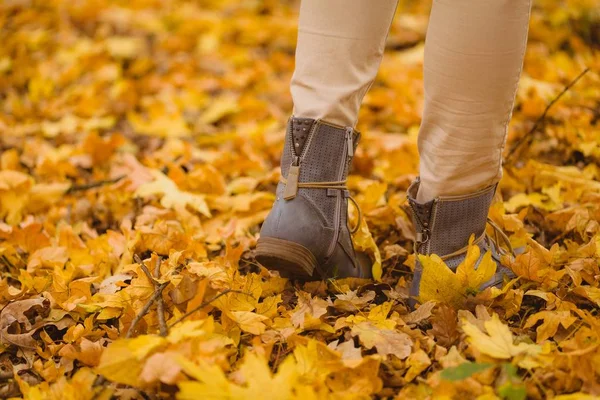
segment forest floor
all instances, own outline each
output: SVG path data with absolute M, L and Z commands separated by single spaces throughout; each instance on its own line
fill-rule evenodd
M 358 128 L 363 134 L 348 184 L 365 215 L 353 241 L 371 256 L 377 281 L 350 279 L 305 283 L 292 282 L 262 268 L 252 256 L 260 226 L 273 203 L 286 120 L 292 111 L 289 84 L 294 65 L 297 7 L 296 1 L 7 0 L 0 5 L 0 331 L 0 396 L 34 399 L 261 399 L 391 398 L 580 399 L 600 397 L 600 10 L 597 0 L 535 0 L 525 63 L 505 153 L 504 175 L 489 216 L 525 251 L 507 264 L 518 276 L 500 288 L 477 293 L 472 265 L 463 266 L 469 285 L 437 262 L 441 286 L 454 289 L 429 298 L 413 313 L 406 304 L 414 262 L 412 225 L 405 209 L 406 189 L 418 170 L 416 138 L 422 110 L 422 63 L 429 2 L 401 1 L 378 79 L 365 99 Z

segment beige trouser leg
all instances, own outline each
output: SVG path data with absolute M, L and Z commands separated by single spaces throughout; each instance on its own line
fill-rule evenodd
M 425 201 L 437 196 L 470 193 L 499 181 L 501 174 L 501 157 L 525 50 L 531 0 L 434 0 L 426 41 L 424 74 L 425 104 L 419 139 L 421 184 L 418 195 L 418 201 Z M 324 119 L 342 125 L 355 125 L 361 100 L 375 77 L 383 52 L 386 37 L 396 4 L 396 0 L 302 0 L 295 70 L 291 86 L 295 116 Z
M 301 0 L 295 70 L 291 83 L 291 92 L 294 103 L 294 115 L 298 117 L 319 118 L 344 126 L 355 126 L 360 105 L 365 94 L 376 76 L 385 47 L 385 42 L 398 0 Z

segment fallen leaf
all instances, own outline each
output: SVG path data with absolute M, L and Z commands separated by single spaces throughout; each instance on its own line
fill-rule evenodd
M 410 338 L 407 334 L 394 330 L 386 329 L 382 329 L 370 322 L 365 321 L 353 326 L 351 332 L 353 336 L 357 336 L 362 344 L 368 349 L 375 347 L 378 353 L 384 356 L 391 354 L 403 360 L 410 355 L 411 351 L 412 342 Z
M 487 332 L 483 332 L 469 322 L 464 321 L 462 327 L 463 331 L 467 334 L 469 341 L 476 349 L 482 353 L 497 359 L 510 359 L 515 356 L 523 354 L 529 354 L 533 355 L 539 353 L 540 349 L 538 346 L 522 343 L 515 345 L 513 337 L 507 325 L 503 324 L 500 320 L 497 314 L 494 314 L 491 319 L 483 323 Z

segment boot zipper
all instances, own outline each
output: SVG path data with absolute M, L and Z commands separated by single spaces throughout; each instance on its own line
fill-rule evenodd
M 347 153 L 348 162 L 353 156 L 354 154 L 353 133 L 353 129 L 351 127 L 347 127 L 346 130 Z
M 289 136 L 289 140 L 292 157 L 292 162 L 289 169 L 286 186 L 282 197 L 286 200 L 290 200 L 296 197 L 298 190 L 298 183 L 300 171 L 300 166 L 304 156 L 311 143 L 314 133 L 319 122 L 319 119 L 313 123 L 308 134 L 308 137 L 301 152 L 300 156 L 297 155 L 294 147 L 293 138 L 293 129 L 290 130 Z
M 342 181 L 345 168 L 347 167 L 354 153 L 353 136 L 353 127 L 346 127 L 346 145 L 344 149 L 344 154 L 341 160 L 338 175 L 338 181 Z M 332 255 L 338 240 L 339 233 L 341 222 L 340 220 L 341 216 L 342 193 L 340 192 L 337 198 L 334 219 L 334 234 L 328 250 L 325 257 L 329 258 Z
M 437 213 L 437 206 L 438 199 L 435 199 L 433 205 L 432 204 L 433 209 L 433 213 L 431 217 L 431 224 L 430 229 L 432 230 L 428 230 L 427 244 L 426 247 L 426 254 L 431 254 L 431 241 L 429 240 L 431 235 L 431 231 L 433 231 L 435 225 Z
M 437 208 L 435 206 L 437 202 L 437 198 L 432 205 L 433 209 L 434 208 L 432 217 L 431 219 L 432 223 L 430 228 L 428 223 L 423 223 L 420 219 L 416 209 L 413 205 L 413 203 L 409 201 L 409 205 L 413 211 L 414 216 L 416 221 L 420 228 L 421 232 L 416 233 L 415 247 L 415 251 L 418 252 L 419 248 L 425 245 L 426 249 L 424 254 L 429 254 L 430 244 L 431 229 L 433 229 L 433 225 Z

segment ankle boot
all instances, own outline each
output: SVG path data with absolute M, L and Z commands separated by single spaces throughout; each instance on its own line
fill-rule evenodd
M 262 226 L 256 250 L 256 259 L 267 268 L 280 271 L 283 276 L 305 280 L 348 277 L 361 277 L 366 278 L 371 276 L 371 264 L 366 255 L 358 257 L 354 249 L 348 224 L 348 201 L 350 197 L 346 184 L 348 170 L 361 134 L 350 127 L 345 128 L 319 120 L 304 118 L 291 118 L 288 123 L 285 145 L 281 162 L 281 178 L 276 191 L 276 200 L 271 211 Z
M 416 199 L 420 181 L 418 177 L 409 188 L 407 195 L 412 214 L 416 232 L 415 253 L 428 255 L 435 254 L 441 257 L 452 271 L 456 271 L 459 264 L 465 259 L 470 236 L 475 234 L 475 242 L 481 249 L 481 258 L 490 249 L 493 259 L 497 264 L 496 274 L 487 282 L 483 284 L 480 290 L 502 284 L 504 276 L 514 277 L 514 273 L 500 263 L 501 256 L 507 252 L 487 236 L 486 229 L 488 211 L 495 193 L 496 185 L 490 186 L 480 191 L 467 195 L 439 197 L 425 203 L 418 203 Z M 409 305 L 414 308 L 419 293 L 419 289 L 422 273 L 422 267 L 417 259 L 410 291 Z M 494 227 L 504 240 L 511 252 L 513 251 L 507 236 L 490 219 L 490 223 Z

